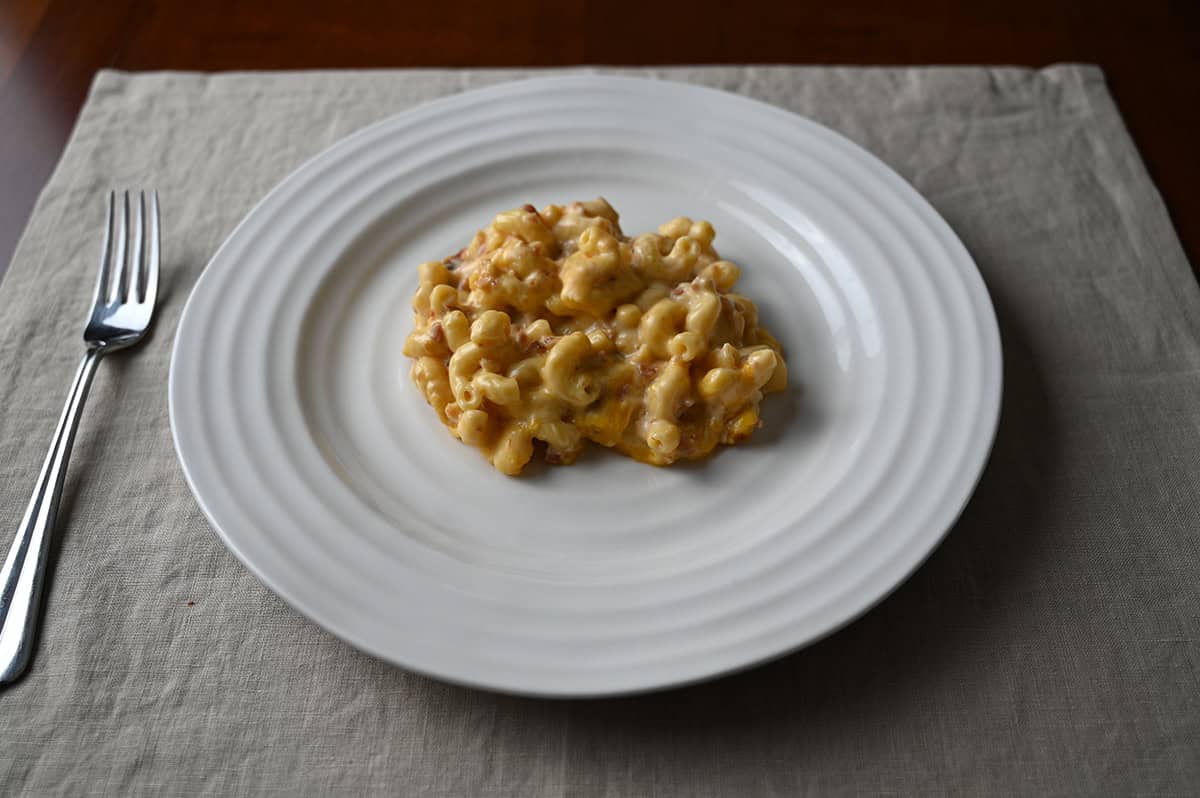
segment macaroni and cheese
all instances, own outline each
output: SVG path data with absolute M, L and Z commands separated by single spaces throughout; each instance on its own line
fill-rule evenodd
M 411 376 L 441 420 L 462 442 L 479 448 L 500 472 L 518 475 L 541 444 L 549 463 L 571 463 L 590 440 L 646 463 L 662 465 L 706 456 L 718 445 L 740 442 L 758 428 L 761 395 L 785 388 L 788 374 L 778 342 L 758 322 L 757 307 L 748 298 L 731 292 L 741 270 L 713 250 L 714 229 L 708 222 L 679 217 L 650 233 L 628 238 L 621 232 L 616 211 L 603 199 L 537 209 L 530 205 L 501 213 L 457 255 L 419 265 L 420 286 L 413 299 L 414 327 L 403 352 L 414 360 Z

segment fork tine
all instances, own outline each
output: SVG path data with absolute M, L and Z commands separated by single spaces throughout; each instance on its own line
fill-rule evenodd
M 93 307 L 105 304 L 108 291 L 108 279 L 112 260 L 114 215 L 115 207 L 115 191 L 110 191 L 108 196 L 107 211 L 107 220 L 101 260 L 94 296 Z
M 148 245 L 148 255 L 146 259 L 146 286 L 143 302 L 154 308 L 159 280 L 161 239 L 159 200 L 157 191 L 153 191 L 151 197 L 151 213 L 148 220 L 149 228 L 147 233 Z
M 142 285 L 144 280 L 142 273 L 145 266 L 145 192 L 139 192 L 137 202 L 138 210 L 134 223 L 133 245 L 129 265 L 129 284 L 126 296 L 129 302 L 141 302 Z
M 128 270 L 126 265 L 127 257 L 129 225 L 129 193 L 125 191 L 122 198 L 120 218 L 116 231 L 117 235 L 116 246 L 113 262 L 116 268 L 115 273 L 111 275 L 111 279 L 109 295 L 110 301 L 119 301 L 125 296 Z

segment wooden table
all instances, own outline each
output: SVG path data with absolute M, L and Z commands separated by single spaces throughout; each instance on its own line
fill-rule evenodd
M 590 64 L 633 65 L 719 63 L 895 64 L 1011 64 L 1037 66 L 1066 61 L 1099 63 L 1169 209 L 1189 256 L 1200 252 L 1200 159 L 1191 140 L 1200 133 L 1200 3 L 1195 0 L 1145 0 L 1123 3 L 1100 0 L 907 0 L 748 1 L 693 0 L 687 3 L 568 0 L 337 3 L 298 0 L 246 3 L 229 0 L 172 3 L 149 0 L 0 0 L 0 272 L 6 267 L 35 200 L 60 155 L 95 71 L 101 68 L 210 70 L 449 66 L 540 66 Z

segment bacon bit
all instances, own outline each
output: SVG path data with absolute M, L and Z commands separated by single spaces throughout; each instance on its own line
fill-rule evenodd
M 556 465 L 564 463 L 562 453 L 552 448 L 547 448 L 545 455 L 545 461 L 549 464 Z
M 677 285 L 671 292 L 671 296 L 678 298 L 684 294 L 685 289 L 683 285 Z
M 522 207 L 526 212 L 537 214 L 537 208 L 531 204 L 526 203 Z
M 549 350 L 554 342 L 554 338 L 541 338 L 543 339 L 538 339 L 531 342 L 530 347 L 538 353 L 543 353 Z
M 658 368 L 652 364 L 639 364 L 639 370 L 644 379 L 651 379 L 657 374 Z
M 434 321 L 430 326 L 428 335 L 431 341 L 443 341 L 445 336 L 443 325 L 440 321 Z

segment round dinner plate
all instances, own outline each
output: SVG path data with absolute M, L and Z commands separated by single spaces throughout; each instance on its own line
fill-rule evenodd
M 190 486 L 217 533 L 240 560 L 297 610 L 354 646 L 407 668 L 461 684 L 538 695 L 599 695 L 658 689 L 738 669 L 807 644 L 854 619 L 890 592 L 926 558 L 961 512 L 985 464 L 998 418 L 1002 362 L 995 315 L 979 272 L 950 228 L 915 190 L 875 157 L 825 127 L 768 105 L 719 91 L 668 82 L 604 76 L 571 76 L 518 82 L 452 96 L 395 116 L 344 139 L 297 170 L 256 207 L 213 257 L 188 301 L 178 332 L 170 372 L 170 413 L 177 449 Z M 444 429 L 410 380 L 403 348 L 419 263 L 457 251 L 500 210 L 599 197 L 612 202 L 628 235 L 647 231 L 680 214 L 713 222 L 719 253 L 744 269 L 737 290 L 751 297 L 787 355 L 792 387 L 763 401 L 764 425 L 749 441 L 699 463 L 656 469 L 593 445 L 572 467 L 530 466 L 521 478 L 506 477 Z

